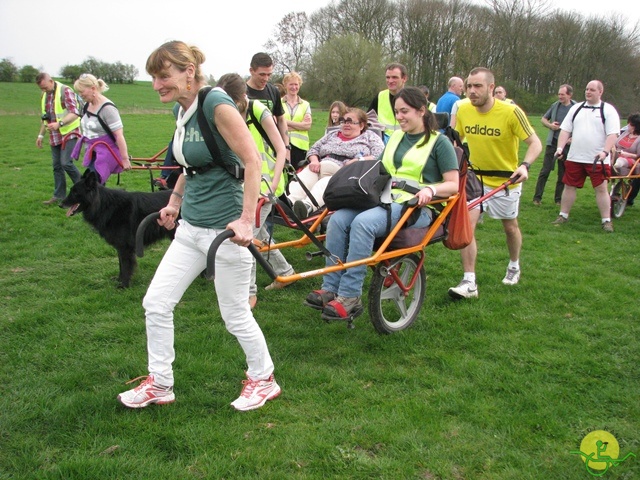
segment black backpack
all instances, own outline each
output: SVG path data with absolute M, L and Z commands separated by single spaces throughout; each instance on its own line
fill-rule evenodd
M 325 206 L 330 210 L 337 210 L 343 208 L 352 208 L 365 210 L 382 204 L 380 197 L 385 186 L 391 177 L 380 160 L 376 161 L 357 161 L 341 167 L 330 179 L 324 193 Z
M 484 194 L 483 185 L 473 169 L 469 159 L 470 155 L 469 149 L 467 144 L 462 142 L 458 132 L 449 126 L 447 126 L 444 131 L 444 135 L 450 140 L 456 150 L 458 156 L 460 177 L 466 176 L 465 190 L 467 199 L 472 200 L 480 197 Z

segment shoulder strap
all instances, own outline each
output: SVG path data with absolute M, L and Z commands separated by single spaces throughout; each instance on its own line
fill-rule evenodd
M 275 148 L 274 148 L 272 143 L 263 127 L 260 122 L 256 117 L 253 108 L 254 100 L 249 100 L 248 108 L 248 112 L 250 117 L 250 121 L 246 124 L 253 124 L 256 129 L 257 129 L 261 136 L 271 149 L 275 152 Z
M 604 126 L 606 121 L 604 113 L 604 108 L 605 102 L 603 101 L 602 100 L 600 106 L 601 120 Z M 582 108 L 586 105 L 586 101 L 585 101 L 581 103 L 579 107 L 574 114 L 572 118 L 572 122 L 574 121 L 577 115 Z
M 204 101 L 208 93 L 211 91 L 212 87 L 208 86 L 198 91 L 198 97 L 197 120 L 205 143 L 212 157 L 213 162 L 212 163 L 224 169 L 237 179 L 241 181 L 244 177 L 244 168 L 234 165 L 230 165 L 223 162 L 221 153 L 213 135 L 212 130 L 204 114 L 203 107 Z
M 576 117 L 582 108 L 585 106 L 586 102 L 587 101 L 583 101 L 580 105 L 576 110 L 572 118 L 572 122 L 574 122 Z
M 462 151 L 462 156 L 459 162 L 459 169 L 461 172 L 471 166 L 470 161 L 470 154 L 468 145 L 462 141 L 460 135 L 456 130 L 449 126 L 446 126 L 444 133 L 445 135 L 454 146 L 460 148 Z
M 100 113 L 105 106 L 109 105 L 116 106 L 112 102 L 108 101 L 103 104 L 95 114 L 88 111 L 89 104 L 85 103 L 82 108 L 82 113 L 83 117 L 86 114 L 97 117 L 98 121 L 103 129 L 107 133 L 114 143 L 116 142 L 115 136 L 110 128 L 106 122 L 101 118 Z

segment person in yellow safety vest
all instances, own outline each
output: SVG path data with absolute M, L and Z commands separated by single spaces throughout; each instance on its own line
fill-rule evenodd
M 497 86 L 494 91 L 494 96 L 495 98 L 510 104 L 515 104 L 515 103 L 512 99 L 508 98 L 507 99 L 507 94 L 506 89 L 502 86 Z
M 309 131 L 312 125 L 312 120 L 310 103 L 300 98 L 299 91 L 303 83 L 301 76 L 296 72 L 290 72 L 283 77 L 283 84 L 286 92 L 282 99 L 282 103 L 284 111 L 284 115 L 287 125 L 290 144 L 290 162 L 295 169 L 300 168 L 306 159 L 306 155 L 310 145 L 309 138 Z
M 71 154 L 80 136 L 80 111 L 75 93 L 71 88 L 52 79 L 49 74 L 42 72 L 36 76 L 36 83 L 42 91 L 41 104 L 41 124 L 36 143 L 37 148 L 42 148 L 45 131 L 49 132 L 49 143 L 51 148 L 54 179 L 54 192 L 52 197 L 43 203 L 47 205 L 56 204 L 66 197 L 66 181 L 65 172 L 75 184 L 81 179 L 81 175 L 71 158 Z
M 370 257 L 376 237 L 382 237 L 399 222 L 404 207 L 402 202 L 412 197 L 416 198 L 419 209 L 415 223 L 406 228 L 424 228 L 431 224 L 432 216 L 429 208 L 423 208 L 435 197 L 447 198 L 458 192 L 459 182 L 458 161 L 452 144 L 447 137 L 438 133 L 434 115 L 427 108 L 427 99 L 417 87 L 405 87 L 397 93 L 394 107 L 401 130 L 394 133 L 387 144 L 382 155 L 382 162 L 391 176 L 409 181 L 415 188 L 405 198 L 405 191 L 398 191 L 404 198 L 396 197 L 387 207 L 377 206 L 367 210 L 347 208 L 337 210 L 331 215 L 324 244 L 332 255 L 326 257 L 326 267 L 332 266 L 337 259 L 343 262 L 354 262 Z M 354 318 L 364 311 L 361 297 L 368 266 L 363 264 L 343 270 L 332 271 L 324 275 L 321 289 L 310 292 L 304 305 L 322 310 L 322 318 L 326 320 Z
M 261 193 L 265 195 L 270 192 L 279 197 L 285 191 L 285 179 L 283 172 L 286 159 L 286 148 L 271 112 L 266 105 L 258 100 L 249 100 L 246 95 L 246 84 L 239 74 L 224 74 L 217 82 L 217 86 L 223 89 L 232 99 L 245 119 L 250 132 L 262 158 L 262 174 Z M 293 268 L 287 261 L 280 250 L 272 250 L 265 256 L 279 276 L 288 276 L 295 273 Z M 265 202 L 260 209 L 259 225 L 254 227 L 254 238 L 266 243 L 272 240 L 265 223 L 272 208 L 271 202 Z M 249 303 L 252 309 L 257 302 L 256 265 L 254 260 L 251 276 Z M 287 284 L 275 281 L 266 287 L 267 290 L 284 288 Z
M 405 66 L 399 63 L 391 63 L 386 66 L 385 75 L 387 89 L 380 92 L 373 100 L 368 111 L 374 110 L 377 114 L 378 120 L 385 128 L 385 143 L 393 132 L 400 129 L 400 126 L 396 120 L 393 106 L 395 95 L 404 87 L 407 80 L 407 70 Z
M 418 87 L 425 95 L 427 99 L 428 109 L 430 111 L 434 113 L 436 112 L 436 104 L 432 102 L 429 100 L 430 90 L 427 86 L 423 85 L 422 85 Z

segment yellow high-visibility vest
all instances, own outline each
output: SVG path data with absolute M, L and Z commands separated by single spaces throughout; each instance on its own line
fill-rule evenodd
M 387 89 L 382 91 L 378 95 L 378 112 L 377 110 L 378 121 L 384 126 L 386 134 L 390 136 L 395 131 L 400 129 L 400 127 L 396 120 L 392 105 L 391 106 L 390 91 Z
M 54 96 L 53 103 L 56 120 L 58 122 L 67 115 L 68 111 L 62 101 L 63 97 L 63 89 L 68 87 L 55 80 Z M 65 135 L 74 130 L 80 126 L 80 118 L 78 117 L 73 121 L 63 126 L 59 129 L 61 135 Z M 41 110 L 43 116 L 46 112 L 46 100 L 47 92 L 43 92 L 41 100 Z
M 255 126 L 251 116 L 248 116 L 247 125 L 260 154 L 262 159 L 262 178 L 266 179 L 268 183 L 261 181 L 261 193 L 265 194 L 269 193 L 269 186 L 272 182 L 276 165 L 275 153 L 263 137 L 260 132 Z M 264 111 L 269 109 L 264 104 L 259 101 L 250 100 L 248 108 L 252 108 L 253 116 L 259 123 Z M 285 189 L 285 175 L 282 173 L 276 191 L 274 192 L 276 196 L 281 196 Z
M 423 139 L 418 140 L 403 156 L 401 165 L 397 170 L 394 164 L 394 154 L 402 139 L 405 133 L 401 131 L 396 131 L 390 138 L 383 153 L 382 162 L 388 172 L 392 175 L 392 180 L 404 180 L 406 184 L 418 189 L 424 188 L 427 184 L 421 182 L 422 174 L 425 164 L 431 152 L 440 133 L 438 132 L 433 132 L 427 144 L 419 148 L 416 147 Z M 411 199 L 415 194 L 407 192 L 401 189 L 392 188 L 391 193 L 394 202 L 403 203 Z
M 291 117 L 290 111 L 285 99 L 283 97 L 282 101 L 284 112 L 284 119 L 297 122 L 302 122 L 309 107 L 309 102 L 301 99 L 299 104 L 298 104 L 293 117 Z M 308 151 L 310 144 L 308 132 L 309 131 L 289 130 L 288 133 L 291 144 L 304 151 Z

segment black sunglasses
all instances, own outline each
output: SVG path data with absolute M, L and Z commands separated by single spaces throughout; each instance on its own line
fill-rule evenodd
M 341 125 L 346 124 L 348 125 L 359 124 L 360 122 L 356 120 L 353 120 L 349 118 L 346 119 L 341 117 L 340 119 L 339 117 L 339 122 Z

